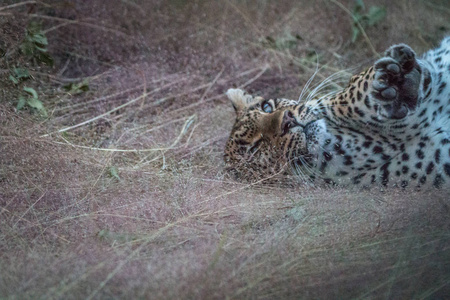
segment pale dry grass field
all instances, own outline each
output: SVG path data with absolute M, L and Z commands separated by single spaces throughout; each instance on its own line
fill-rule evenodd
M 372 6 L 385 6 L 387 14 L 383 21 L 365 30 L 355 43 L 351 43 L 352 18 L 345 9 L 353 10 L 354 1 L 108 1 L 3 1 L 0 5 L 1 62 L 0 123 L 0 299 L 450 299 L 450 191 L 403 191 L 395 189 L 355 190 L 347 187 L 307 186 L 299 179 L 286 185 L 240 182 L 224 174 L 222 157 L 223 149 L 234 119 L 234 112 L 223 93 L 230 87 L 240 87 L 264 96 L 298 98 L 302 88 L 318 67 L 314 85 L 342 69 L 335 86 L 344 86 L 351 74 L 369 65 L 391 44 L 405 42 L 421 52 L 434 46 L 449 32 L 450 6 L 448 1 L 364 1 L 367 10 Z M 41 22 L 54 63 L 52 68 L 25 60 L 18 49 L 30 21 Z M 35 88 L 48 113 L 46 117 L 31 109 L 16 110 L 17 96 L 24 85 Z M 17 86 L 8 79 L 10 69 L 19 65 L 28 68 L 32 78 Z M 66 84 L 84 82 L 90 90 L 65 89 Z

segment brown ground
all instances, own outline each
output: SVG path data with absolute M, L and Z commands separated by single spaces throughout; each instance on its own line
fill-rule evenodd
M 308 188 L 300 183 L 293 188 L 241 183 L 229 179 L 223 172 L 222 151 L 235 115 L 223 93 L 230 87 L 239 86 L 260 95 L 297 98 L 304 84 L 314 72 L 318 57 L 320 70 L 315 83 L 340 70 L 348 70 L 343 77 L 348 80 L 349 75 L 374 61 L 376 55 L 363 35 L 351 44 L 351 18 L 338 4 L 353 10 L 353 1 L 165 1 L 79 1 L 3 1 L 0 5 L 0 49 L 8 49 L 1 59 L 0 141 L 0 299 L 225 299 L 282 299 L 286 298 L 325 299 L 450 299 L 450 228 L 448 191 L 412 192 L 371 190 L 363 191 L 322 187 Z M 387 10 L 386 20 L 365 30 L 374 50 L 380 53 L 393 43 L 404 42 L 421 52 L 434 46 L 449 32 L 450 6 L 448 1 L 386 1 L 365 1 L 366 6 L 383 5 Z M 53 68 L 34 64 L 21 55 L 18 46 L 24 38 L 24 29 L 31 20 L 42 22 L 55 63 Z M 16 112 L 17 95 L 24 85 L 35 87 L 48 112 L 47 119 L 29 109 Z M 34 78 L 15 87 L 8 79 L 9 70 L 17 65 L 26 66 Z M 66 91 L 62 86 L 87 80 L 90 91 L 78 94 Z

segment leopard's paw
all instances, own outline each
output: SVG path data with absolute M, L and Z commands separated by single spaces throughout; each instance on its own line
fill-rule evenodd
M 384 110 L 386 117 L 394 119 L 401 119 L 407 116 L 408 112 L 416 107 L 420 80 L 420 68 L 417 62 L 414 51 L 407 45 L 401 44 L 393 46 L 386 51 L 385 56 L 376 62 L 374 66 L 375 70 L 375 76 L 372 85 L 372 90 L 371 94 L 375 99 L 379 101 Z

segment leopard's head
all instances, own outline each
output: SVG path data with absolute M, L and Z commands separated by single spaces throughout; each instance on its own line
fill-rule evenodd
M 282 173 L 290 172 L 293 160 L 300 161 L 306 164 L 311 158 L 308 149 L 309 145 L 306 127 L 317 119 L 306 106 L 293 100 L 283 99 L 271 99 L 267 100 L 261 97 L 254 97 L 239 89 L 229 89 L 226 94 L 231 101 L 236 114 L 236 120 L 226 145 L 224 158 L 227 170 L 242 178 L 252 181 Z

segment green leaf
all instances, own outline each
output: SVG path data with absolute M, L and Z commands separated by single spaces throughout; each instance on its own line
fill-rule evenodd
M 74 95 L 89 91 L 89 85 L 87 80 L 86 79 L 79 83 L 71 83 L 64 86 L 64 89 L 69 93 Z
M 115 179 L 120 180 L 120 178 L 118 174 L 118 170 L 117 167 L 113 166 L 111 166 L 109 172 L 110 170 L 110 174 L 113 178 L 117 178 Z
M 14 76 L 10 75 L 9 74 L 9 78 L 14 84 L 18 84 L 19 82 Z
M 47 53 L 48 49 L 47 50 L 48 40 L 44 33 L 41 29 L 41 24 L 36 22 L 31 22 L 28 26 L 25 38 L 20 47 L 21 50 L 25 55 L 33 58 L 40 62 L 44 63 L 50 66 L 53 66 L 53 58 Z
M 316 63 L 318 60 L 319 59 L 318 54 L 314 49 L 310 49 L 312 50 L 308 50 L 308 52 L 305 57 L 305 60 L 311 63 Z
M 356 2 L 356 6 L 362 9 L 363 10 L 365 10 L 365 5 L 363 0 L 357 0 Z
M 21 110 L 24 106 L 26 104 L 26 100 L 22 95 L 21 97 L 20 95 L 19 100 L 16 107 L 17 110 Z
M 294 48 L 297 44 L 298 40 L 289 32 L 287 33 L 286 33 L 284 37 L 280 38 L 276 41 L 277 48 L 281 50 L 284 49 L 290 49 Z
M 41 24 L 39 22 L 33 21 L 28 25 L 27 31 L 28 33 L 33 34 L 38 32 L 41 31 Z
M 40 44 L 44 46 L 48 45 L 48 41 L 45 35 L 41 33 L 36 33 L 38 34 L 35 34 L 30 37 L 32 41 L 36 43 L 36 44 Z
M 35 98 L 30 98 L 27 100 L 27 104 L 31 107 L 39 110 L 44 110 L 44 107 L 41 101 Z
M 90 85 L 86 84 L 83 83 L 79 88 L 79 90 L 83 91 L 84 92 L 90 91 L 89 90 L 89 86 Z
M 31 107 L 36 109 L 46 116 L 47 116 L 47 113 L 44 107 L 42 102 L 39 100 L 35 98 L 30 98 L 27 100 L 27 104 Z
M 15 77 L 15 78 L 20 79 L 25 79 L 30 77 L 30 75 L 28 69 L 24 68 L 14 68 L 13 70 Z
M 103 229 L 98 232 L 98 236 L 100 239 L 104 239 L 108 236 L 109 232 L 108 230 Z
M 270 43 L 273 43 L 274 45 L 275 41 L 271 36 L 266 36 L 266 40 Z
M 262 42 L 265 47 L 274 48 L 276 47 L 276 43 L 274 39 L 270 36 L 266 36 L 265 40 L 262 41 Z
M 353 10 L 353 14 L 356 15 L 365 10 L 365 5 L 363 1 L 364 0 L 357 0 L 355 3 L 354 9 Z
M 366 13 L 366 8 L 363 0 L 356 0 L 352 15 L 353 21 L 351 29 L 352 29 L 352 37 L 351 42 L 355 43 L 360 33 L 361 33 L 360 26 L 365 29 L 367 27 L 372 26 L 384 19 L 386 14 L 386 8 L 379 6 L 372 6 L 369 8 L 369 12 Z
M 368 16 L 368 25 L 371 26 L 375 25 L 376 24 L 385 18 L 386 14 L 386 10 L 384 7 L 372 6 L 369 11 Z
M 32 88 L 28 87 L 24 87 L 23 90 L 29 94 L 35 99 L 38 99 L 38 95 L 36 91 Z
M 31 56 L 33 55 L 33 51 L 32 44 L 28 42 L 25 42 L 20 45 L 20 48 L 22 52 L 23 53 L 27 56 Z
M 53 66 L 54 62 L 53 58 L 47 53 L 45 53 L 41 52 L 37 57 L 37 59 L 41 62 L 50 66 Z
M 63 86 L 63 87 L 66 91 L 70 92 L 73 88 L 75 85 L 74 83 L 70 83 Z
M 36 49 L 41 52 L 47 52 L 47 49 L 45 47 L 41 47 L 37 45 L 35 45 L 35 49 Z

